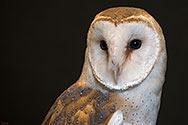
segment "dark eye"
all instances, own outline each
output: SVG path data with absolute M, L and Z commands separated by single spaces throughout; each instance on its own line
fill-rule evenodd
M 141 47 L 142 43 L 142 41 L 138 39 L 135 39 L 131 41 L 129 47 L 132 49 L 139 49 Z
M 107 50 L 108 48 L 106 43 L 103 39 L 101 42 L 100 40 L 100 46 L 102 50 Z

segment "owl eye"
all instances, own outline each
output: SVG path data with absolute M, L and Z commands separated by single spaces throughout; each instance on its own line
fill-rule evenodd
M 108 48 L 106 43 L 103 39 L 101 42 L 100 40 L 100 45 L 101 49 L 106 51 Z
M 129 48 L 134 49 L 139 49 L 141 47 L 142 43 L 142 41 L 138 39 L 133 39 L 130 43 Z

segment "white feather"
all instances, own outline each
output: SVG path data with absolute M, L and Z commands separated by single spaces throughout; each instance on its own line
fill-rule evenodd
M 108 125 L 123 125 L 123 113 L 122 115 L 121 111 L 116 111 L 113 115 L 108 123 Z

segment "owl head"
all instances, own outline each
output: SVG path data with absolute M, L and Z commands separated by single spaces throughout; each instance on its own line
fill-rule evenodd
M 94 78 L 100 83 L 108 88 L 118 90 L 125 90 L 137 85 L 141 83 L 145 80 L 155 67 L 156 63 L 161 63 L 158 61 L 161 53 L 166 53 L 165 48 L 165 42 L 162 31 L 159 25 L 152 16 L 145 11 L 141 9 L 135 8 L 121 7 L 116 8 L 111 8 L 103 11 L 97 15 L 90 26 L 87 38 L 87 53 L 88 61 L 92 71 Z

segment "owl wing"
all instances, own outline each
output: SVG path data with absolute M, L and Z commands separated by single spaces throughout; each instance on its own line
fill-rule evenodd
M 113 117 L 117 115 L 113 115 L 116 111 L 117 108 L 114 100 L 113 94 L 109 93 L 104 93 L 100 91 L 79 83 L 75 83 L 60 95 L 52 106 L 44 120 L 42 124 L 46 125 L 47 124 L 98 124 L 108 124 L 108 123 L 112 117 L 113 119 L 115 118 Z M 113 121 L 109 122 L 112 123 L 112 122 Z

